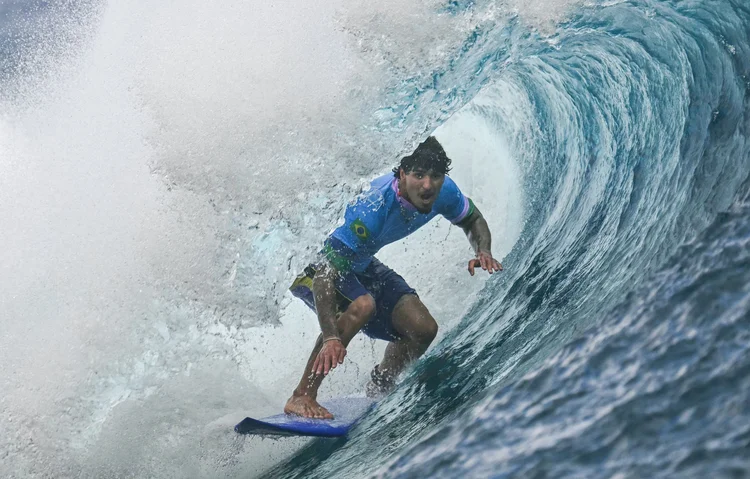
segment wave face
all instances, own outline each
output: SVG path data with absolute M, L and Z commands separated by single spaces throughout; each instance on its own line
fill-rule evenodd
M 725 477 L 750 475 L 750 411 L 748 407 L 750 355 L 750 206 L 748 202 L 750 55 L 750 9 L 740 1 L 715 2 L 710 10 L 698 2 L 626 1 L 577 9 L 548 36 L 524 35 L 523 27 L 510 21 L 478 33 L 453 68 L 474 71 L 476 58 L 506 57 L 496 76 L 467 109 L 496 126 L 497 134 L 511 139 L 511 149 L 522 166 L 527 218 L 520 240 L 504 260 L 505 272 L 488 282 L 475 304 L 456 327 L 346 443 L 314 442 L 268 477 L 463 477 Z M 503 41 L 512 43 L 512 54 L 492 48 Z
M 32 2 L 9 2 L 7 34 L 1 37 L 0 148 L 0 221 L 9 226 L 1 258 L 15 280 L 3 280 L 0 351 L 3 375 L 2 428 L 0 467 L 5 476 L 411 477 L 739 477 L 750 474 L 750 164 L 750 10 L 742 0 L 692 1 L 633 0 L 613 2 L 424 2 L 406 6 L 396 2 L 333 2 L 324 9 L 300 5 L 249 10 L 243 2 L 229 2 L 221 12 L 196 1 L 177 9 L 135 1 L 125 6 L 82 3 L 78 11 L 48 11 Z M 442 326 L 440 340 L 347 439 L 269 445 L 226 433 L 239 417 L 275 412 L 290 392 L 316 330 L 315 319 L 283 294 L 287 282 L 303 267 L 342 212 L 346 199 L 434 129 L 455 162 L 454 178 L 487 215 L 505 271 L 477 284 L 460 271 L 469 251 L 461 234 L 445 225 L 430 226 L 380 257 L 414 285 Z M 362 340 L 351 347 L 349 369 L 338 371 L 322 394 L 344 394 L 361 387 L 383 347 Z

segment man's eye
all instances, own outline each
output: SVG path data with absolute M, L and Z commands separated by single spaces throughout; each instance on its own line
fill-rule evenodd
M 425 176 L 424 175 L 417 173 L 419 174 L 415 174 L 415 175 L 417 179 L 421 179 Z

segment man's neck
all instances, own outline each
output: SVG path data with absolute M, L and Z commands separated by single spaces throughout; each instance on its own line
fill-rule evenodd
M 398 195 L 411 205 L 416 211 L 416 208 L 413 203 L 409 198 L 403 186 L 403 183 L 401 179 L 397 179 L 397 191 Z

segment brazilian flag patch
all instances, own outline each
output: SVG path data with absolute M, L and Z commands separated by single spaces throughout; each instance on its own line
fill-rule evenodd
M 364 224 L 359 218 L 351 224 L 350 228 L 355 235 L 362 241 L 366 241 L 370 238 L 370 233 Z

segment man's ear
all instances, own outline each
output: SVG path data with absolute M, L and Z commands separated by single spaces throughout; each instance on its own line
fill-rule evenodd
M 404 167 L 400 167 L 399 170 L 399 178 L 400 180 L 404 180 L 406 175 L 406 173 L 403 168 Z

